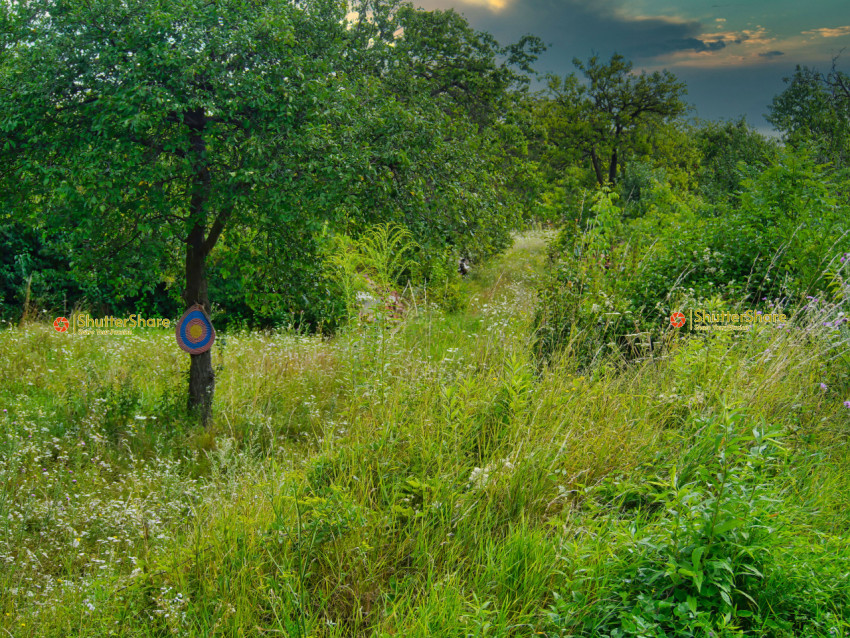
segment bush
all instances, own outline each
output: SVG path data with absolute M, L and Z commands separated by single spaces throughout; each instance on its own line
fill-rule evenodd
M 624 336 L 635 332 L 636 326 L 627 301 L 596 286 L 587 273 L 580 268 L 567 262 L 561 262 L 538 293 L 538 308 L 534 319 L 535 333 L 533 348 L 539 367 L 565 357 L 581 368 L 588 367 L 609 354 L 621 352 Z
M 565 356 L 580 367 L 588 366 L 610 353 L 623 351 L 626 336 L 641 331 L 627 300 L 621 293 L 622 284 L 617 281 L 623 262 L 628 257 L 628 248 L 618 243 L 622 225 L 622 210 L 616 204 L 618 195 L 602 188 L 594 197 L 591 209 L 592 215 L 583 228 L 580 223 L 567 223 L 550 245 L 549 252 L 553 267 L 538 293 L 538 304 L 534 322 L 535 330 L 533 348 L 539 367 Z
M 837 189 L 824 168 L 815 164 L 806 155 L 787 153 L 778 162 L 755 177 L 744 179 L 740 205 L 698 206 L 690 210 L 678 209 L 674 220 L 664 219 L 672 211 L 660 209 L 650 218 L 636 221 L 630 232 L 638 236 L 655 234 L 657 240 L 631 279 L 628 294 L 634 310 L 650 309 L 679 291 L 692 289 L 695 298 L 708 298 L 719 295 L 733 303 L 756 304 L 766 299 L 800 299 L 821 289 L 826 285 L 823 274 L 831 260 L 841 249 L 840 239 L 849 229 L 846 206 L 840 206 L 833 194 Z
M 141 253 L 128 263 L 123 271 L 117 273 L 107 268 L 97 272 L 76 269 L 72 252 L 65 243 L 66 239 L 62 234 L 55 234 L 48 238 L 39 230 L 20 223 L 0 224 L 0 319 L 16 321 L 22 318 L 31 318 L 39 312 L 53 316 L 69 313 L 76 309 L 84 309 L 101 314 L 142 313 L 177 317 L 179 304 L 178 297 L 166 280 L 171 279 L 159 263 L 149 263 Z
M 711 202 L 737 201 L 745 179 L 754 175 L 773 161 L 776 155 L 777 145 L 754 130 L 743 119 L 721 123 L 708 122 L 701 125 L 694 133 L 694 142 L 700 154 L 699 187 L 701 195 Z
M 630 357 L 644 353 L 669 328 L 670 313 L 690 307 L 715 310 L 740 308 L 770 310 L 787 308 L 837 285 L 835 265 L 842 253 L 850 251 L 848 206 L 839 204 L 834 194 L 840 188 L 828 171 L 802 152 L 782 152 L 775 163 L 757 175 L 743 179 L 739 200 L 710 205 L 692 196 L 677 193 L 645 171 L 632 176 L 640 186 L 640 198 L 626 203 L 640 215 L 625 221 L 625 210 L 618 206 L 616 193 L 600 190 L 594 197 L 588 222 L 567 222 L 549 248 L 552 267 L 539 292 L 534 348 L 539 364 L 550 362 L 558 354 L 567 353 L 580 366 L 590 365 L 608 352 Z
M 847 595 L 835 597 L 836 575 L 841 580 L 842 565 L 850 558 L 845 547 L 824 560 L 811 563 L 807 544 L 821 541 L 795 531 L 779 475 L 788 454 L 781 431 L 750 424 L 744 414 L 729 414 L 719 421 L 707 421 L 694 437 L 696 445 L 667 477 L 658 477 L 637 487 L 644 494 L 637 507 L 624 513 L 622 509 L 627 497 L 633 502 L 633 480 L 609 481 L 590 494 L 605 495 L 605 502 L 595 506 L 619 509 L 621 521 L 614 525 L 606 544 L 612 549 L 598 568 L 585 571 L 575 564 L 571 601 L 561 594 L 550 609 L 552 623 L 562 630 L 589 635 L 661 637 L 665 636 L 836 635 L 841 628 L 840 613 L 832 618 L 818 611 L 818 600 L 849 602 Z M 808 563 L 806 578 L 797 578 L 800 563 Z M 575 602 L 584 601 L 580 619 L 575 616 Z M 607 512 L 613 519 L 618 512 Z

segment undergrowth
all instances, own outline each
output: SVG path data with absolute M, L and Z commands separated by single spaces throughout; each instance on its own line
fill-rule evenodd
M 850 378 L 845 335 L 822 325 L 815 311 L 782 329 L 768 324 L 746 332 L 678 333 L 660 353 L 626 365 L 611 359 L 581 370 L 567 359 L 539 370 L 529 353 L 536 289 L 545 260 L 543 237 L 522 235 L 507 256 L 463 283 L 468 310 L 454 314 L 423 304 L 392 331 L 379 322 L 355 325 L 329 340 L 284 332 L 220 334 L 212 358 L 218 372 L 215 421 L 207 431 L 188 424 L 182 414 L 187 358 L 175 347 L 172 334 L 151 330 L 111 337 L 59 334 L 47 323 L 4 329 L 0 333 L 0 625 L 11 636 L 477 636 L 845 636 L 850 634 L 850 460 L 848 453 Z

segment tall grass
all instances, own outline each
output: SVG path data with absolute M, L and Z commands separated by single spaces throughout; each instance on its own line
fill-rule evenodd
M 452 315 L 424 305 L 395 332 L 375 323 L 353 327 L 331 339 L 283 333 L 234 333 L 218 338 L 212 360 L 218 372 L 215 420 L 207 431 L 188 425 L 183 416 L 186 362 L 169 332 L 141 331 L 129 338 L 55 334 L 49 323 L 0 330 L 0 628 L 14 636 L 418 636 L 719 635 L 847 635 L 850 630 L 850 456 L 848 452 L 850 381 L 846 326 L 824 326 L 816 308 L 803 312 L 784 329 L 769 326 L 749 332 L 682 335 L 663 355 L 626 367 L 613 360 L 582 376 L 564 364 L 538 372 L 528 357 L 535 289 L 545 256 L 541 234 L 521 235 L 507 256 L 467 280 L 468 311 Z

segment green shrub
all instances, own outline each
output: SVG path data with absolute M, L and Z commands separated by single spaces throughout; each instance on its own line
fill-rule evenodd
M 427 302 L 435 304 L 446 312 L 453 313 L 459 312 L 466 308 L 467 301 L 461 290 L 461 283 L 462 279 L 458 271 L 459 259 L 460 255 L 454 247 L 446 246 L 441 249 L 429 249 L 425 247 L 419 247 L 414 256 L 414 264 L 410 270 L 410 276 L 417 289 L 418 297 Z
M 702 123 L 694 132 L 693 140 L 699 152 L 701 164 L 698 177 L 700 194 L 710 202 L 737 201 L 745 179 L 771 163 L 776 156 L 777 144 L 763 136 L 753 129 L 742 118 L 736 121 L 730 121 L 722 123 L 708 122 Z
M 846 207 L 839 205 L 834 194 L 837 190 L 825 168 L 815 164 L 804 154 L 786 152 L 776 163 L 755 176 L 744 179 L 739 205 L 698 206 L 689 210 L 678 208 L 673 219 L 665 220 L 674 210 L 660 210 L 648 218 L 635 222 L 631 233 L 646 236 L 655 231 L 657 239 L 630 280 L 628 295 L 635 311 L 652 308 L 678 290 L 692 289 L 697 299 L 719 295 L 733 302 L 757 302 L 782 298 L 799 300 L 824 288 L 826 284 L 822 276 L 829 263 L 847 242 L 845 234 L 849 228 Z
M 607 292 L 594 285 L 588 274 L 569 262 L 561 262 L 538 293 L 538 307 L 534 321 L 535 330 L 533 348 L 538 364 L 543 365 L 564 357 L 574 362 L 578 367 L 583 368 L 614 352 L 619 352 L 623 336 L 633 334 L 636 328 L 627 300 Z
M 696 445 L 667 476 L 643 483 L 643 496 L 613 527 L 606 542 L 611 549 L 606 559 L 595 569 L 583 570 L 576 564 L 571 599 L 559 594 L 551 610 L 550 620 L 561 630 L 586 635 L 661 637 L 665 636 L 838 635 L 841 613 L 831 618 L 819 611 L 817 601 L 830 600 L 846 605 L 850 598 L 836 594 L 834 578 L 846 581 L 842 568 L 850 557 L 845 547 L 819 562 L 810 562 L 811 545 L 822 539 L 797 535 L 791 522 L 794 512 L 784 491 L 781 474 L 788 455 L 781 431 L 750 424 L 744 414 L 730 414 L 720 421 L 707 421 L 693 438 Z M 610 482 L 595 490 L 596 495 L 614 492 L 607 505 L 609 518 L 628 500 L 635 504 L 632 481 L 618 491 Z M 806 564 L 806 578 L 799 578 L 798 564 Z M 578 601 L 585 605 L 578 619 L 575 608 Z
M 582 368 L 613 352 L 621 352 L 627 336 L 641 331 L 627 300 L 621 293 L 622 283 L 618 282 L 624 263 L 629 257 L 629 247 L 619 242 L 622 231 L 622 209 L 617 206 L 618 195 L 604 188 L 595 194 L 591 208 L 592 215 L 583 228 L 580 223 L 566 223 L 549 247 L 550 259 L 553 263 L 550 273 L 538 291 L 538 304 L 534 322 L 533 350 L 539 366 L 565 356 Z

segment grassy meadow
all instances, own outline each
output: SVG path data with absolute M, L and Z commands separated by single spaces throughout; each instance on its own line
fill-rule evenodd
M 506 255 L 473 272 L 461 285 L 465 309 L 449 314 L 419 298 L 403 322 L 355 324 L 331 338 L 285 332 L 219 334 L 212 353 L 217 375 L 214 424 L 206 430 L 186 422 L 184 410 L 188 356 L 177 348 L 171 330 L 137 330 L 133 336 L 100 337 L 56 333 L 48 320 L 0 329 L 0 634 L 11 636 L 236 636 L 341 637 L 665 636 L 670 626 L 686 627 L 692 636 L 849 636 L 850 630 L 850 364 L 845 333 L 823 325 L 816 303 L 782 326 L 767 325 L 740 333 L 665 331 L 663 347 L 650 357 L 628 363 L 612 359 L 584 370 L 565 360 L 539 371 L 529 356 L 537 288 L 545 268 L 546 235 L 532 232 L 520 235 Z

